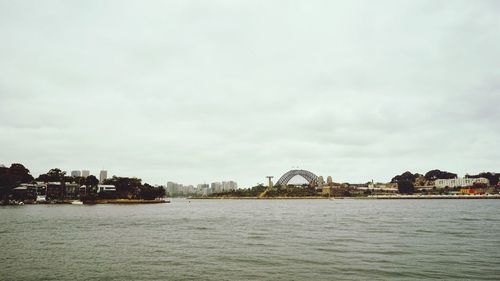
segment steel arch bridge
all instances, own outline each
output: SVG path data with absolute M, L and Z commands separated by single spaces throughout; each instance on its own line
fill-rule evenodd
M 290 170 L 280 177 L 280 178 L 276 183 L 276 185 L 287 185 L 290 180 L 294 177 L 298 175 L 305 179 L 310 185 L 317 186 L 318 184 L 318 176 L 311 172 L 306 170 Z

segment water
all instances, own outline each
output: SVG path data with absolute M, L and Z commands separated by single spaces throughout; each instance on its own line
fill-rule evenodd
M 103 205 L 87 206 L 65 205 L 41 205 L 0 207 L 0 280 L 420 280 L 427 279 L 500 280 L 500 200 L 244 200 L 175 200 L 170 204 L 146 205 Z

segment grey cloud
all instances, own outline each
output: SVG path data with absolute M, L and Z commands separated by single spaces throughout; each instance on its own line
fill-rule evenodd
M 188 183 L 233 179 L 246 186 L 264 181 L 266 175 L 278 176 L 294 165 L 343 181 L 387 180 L 404 170 L 424 172 L 434 168 L 443 168 L 462 174 L 498 169 L 499 151 L 494 149 L 500 140 L 498 105 L 500 101 L 498 78 L 500 73 L 499 6 L 497 1 L 303 1 L 154 1 L 143 3 L 131 1 L 0 1 L 0 135 L 0 163 L 23 162 L 37 175 L 55 166 L 64 169 L 108 169 L 110 174 L 138 176 L 154 184 L 171 180 Z

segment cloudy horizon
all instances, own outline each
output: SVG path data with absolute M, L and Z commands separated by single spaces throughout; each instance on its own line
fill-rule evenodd
M 341 182 L 389 181 L 393 176 L 408 170 L 421 173 L 437 168 L 461 175 L 486 171 L 499 172 L 500 114 L 500 3 L 496 1 L 103 1 L 0 1 L 0 129 L 0 164 L 23 163 L 35 176 L 56 167 L 68 171 L 86 169 L 97 175 L 100 169 L 108 170 L 108 175 L 135 176 L 155 185 L 172 181 L 187 184 L 232 180 L 245 187 L 265 182 L 268 175 L 278 177 L 295 166 Z

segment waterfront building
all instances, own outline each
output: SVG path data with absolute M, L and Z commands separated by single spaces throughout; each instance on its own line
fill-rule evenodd
M 80 185 L 76 183 L 67 183 L 69 182 L 65 183 L 65 187 L 64 192 L 65 192 L 64 197 L 67 199 L 76 199 L 78 198 Z
M 322 188 L 322 195 L 325 195 L 330 196 L 331 194 L 331 189 L 332 189 L 331 187 L 327 185 L 323 185 Z
M 71 170 L 71 177 L 81 177 L 81 171 L 77 170 L 73 170 L 72 172 Z
M 173 182 L 167 182 L 166 190 L 167 194 L 167 196 L 174 197 L 182 196 L 183 197 L 193 195 L 197 194 L 196 193 L 196 189 L 193 185 L 189 185 L 185 186 L 182 184 L 177 183 Z
M 99 184 L 97 187 L 97 191 L 98 193 L 105 192 L 116 192 L 116 187 L 113 185 L 105 185 Z
M 63 187 L 61 183 L 62 182 L 49 182 L 47 183 L 46 192 L 46 198 L 50 200 L 51 199 L 62 199 L 63 197 Z
M 439 179 L 435 180 L 435 184 L 436 188 L 443 188 L 447 187 L 451 188 L 462 187 L 470 187 L 474 185 L 474 183 L 483 183 L 487 185 L 489 185 L 489 180 L 485 178 L 455 178 L 453 179 Z
M 485 192 L 485 190 L 483 189 L 465 188 L 461 188 L 463 189 L 460 189 L 460 193 L 463 194 L 471 195 L 484 194 Z
M 91 173 L 87 170 L 82 170 L 81 176 L 85 178 L 89 176 L 90 174 Z
M 81 187 L 80 185 L 79 192 L 79 197 L 81 198 L 85 196 L 86 196 L 87 192 L 87 188 L 86 185 L 82 185 Z
M 36 185 L 34 184 L 23 184 L 13 189 L 12 190 L 13 197 L 17 200 L 20 199 L 22 200 L 27 199 L 34 201 L 36 201 L 37 195 L 36 189 Z
M 100 171 L 99 182 L 102 184 L 107 178 L 107 172 L 106 170 L 102 170 Z

